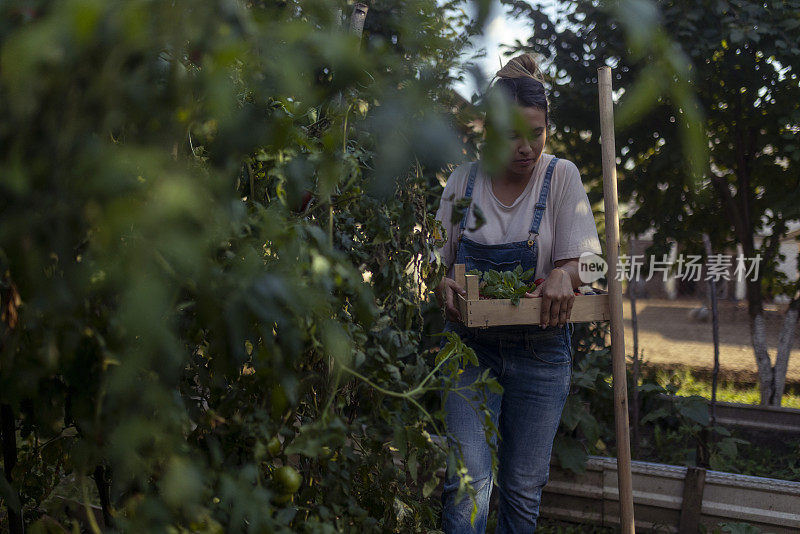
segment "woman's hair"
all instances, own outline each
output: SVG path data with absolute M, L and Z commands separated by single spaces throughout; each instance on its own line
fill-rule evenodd
M 549 104 L 543 83 L 544 79 L 542 72 L 535 58 L 530 53 L 524 53 L 509 60 L 501 69 L 496 72 L 495 78 L 498 78 L 491 88 L 500 88 L 516 103 L 525 107 L 533 107 L 544 111 L 546 124 L 549 124 Z

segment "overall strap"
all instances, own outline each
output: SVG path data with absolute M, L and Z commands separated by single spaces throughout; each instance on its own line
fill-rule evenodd
M 472 162 L 468 178 L 467 185 L 464 197 L 467 198 L 471 198 L 477 171 L 478 169 L 478 161 Z M 467 219 L 469 214 L 469 206 L 467 206 L 463 217 L 460 223 L 460 234 L 463 234 L 466 224 Z M 460 241 L 460 235 L 459 238 Z
M 549 192 L 553 171 L 558 158 L 554 156 L 547 167 L 544 182 L 537 202 L 535 205 L 534 215 L 529 234 L 528 246 L 532 246 L 534 237 L 538 235 L 539 226 L 546 206 L 546 202 Z

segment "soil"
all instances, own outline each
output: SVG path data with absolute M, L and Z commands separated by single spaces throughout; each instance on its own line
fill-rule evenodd
M 689 367 L 705 374 L 713 369 L 714 351 L 710 313 L 706 321 L 691 318 L 689 312 L 702 304 L 696 299 L 681 299 L 675 300 L 640 298 L 637 302 L 638 334 L 639 351 L 644 361 L 659 367 L 670 368 Z M 757 383 L 756 363 L 751 341 L 749 318 L 745 301 L 720 300 L 719 306 L 720 376 L 726 380 Z M 778 340 L 786 305 L 773 305 L 767 304 L 765 314 L 768 349 L 774 365 Z M 795 325 L 794 342 L 789 361 L 787 382 L 800 383 L 800 333 Z M 630 300 L 625 297 L 623 309 L 625 324 L 625 344 L 626 354 L 633 354 L 633 337 Z

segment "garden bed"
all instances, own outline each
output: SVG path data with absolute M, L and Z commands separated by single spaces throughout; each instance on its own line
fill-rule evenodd
M 743 522 L 776 534 L 799 532 L 800 528 L 800 482 L 749 476 L 708 470 L 705 474 L 704 487 L 700 495 L 700 523 L 708 527 L 716 526 L 723 522 Z M 616 458 L 591 456 L 585 474 L 577 476 L 554 465 L 542 498 L 541 513 L 543 517 L 615 527 L 619 523 Z M 633 461 L 632 466 L 636 527 L 646 531 L 677 532 L 684 503 L 684 483 L 688 467 Z

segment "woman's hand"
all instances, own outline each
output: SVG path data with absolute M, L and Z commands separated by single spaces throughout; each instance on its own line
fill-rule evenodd
M 466 291 L 453 280 L 447 277 L 443 277 L 441 281 L 434 291 L 436 297 L 440 307 L 445 306 L 445 317 L 451 321 L 461 321 L 461 316 L 459 310 L 455 307 L 454 300 L 454 292 L 457 292 L 463 296 L 466 296 Z
M 575 297 L 571 275 L 565 270 L 556 266 L 545 280 L 531 293 L 526 293 L 524 297 L 542 297 L 542 301 L 540 321 L 540 327 L 544 328 L 548 326 L 564 326 L 569 320 Z

